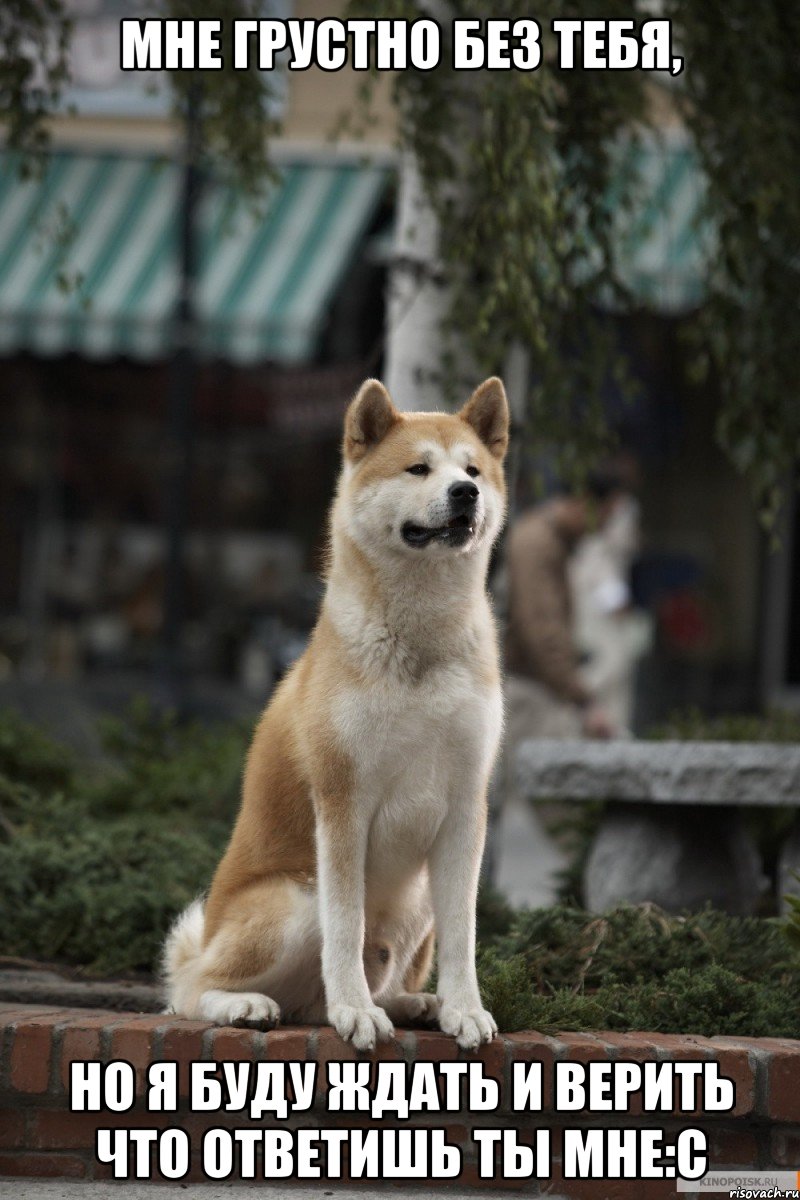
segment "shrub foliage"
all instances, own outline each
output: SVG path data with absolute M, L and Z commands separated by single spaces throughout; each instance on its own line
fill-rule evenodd
M 95 973 L 151 970 L 157 959 L 160 942 L 171 918 L 206 886 L 226 844 L 236 803 L 247 732 L 237 727 L 212 729 L 180 725 L 138 702 L 124 720 L 105 720 L 102 730 L 107 759 L 100 764 L 78 766 L 64 749 L 8 711 L 0 721 L 0 953 L 60 960 Z
M 0 953 L 57 960 L 95 974 L 152 971 L 169 921 L 208 883 L 225 845 L 234 813 L 247 736 L 246 728 L 180 725 L 139 703 L 123 719 L 103 722 L 104 761 L 87 765 L 9 711 L 0 715 Z M 779 920 L 733 918 L 711 910 L 675 919 L 647 906 L 621 908 L 598 917 L 570 905 L 517 913 L 486 888 L 479 907 L 479 969 L 484 998 L 503 1029 L 642 1029 L 711 1034 L 800 1036 L 800 957 Z
M 567 906 L 516 913 L 507 908 L 503 923 L 493 897 L 488 928 L 482 929 L 480 966 L 483 995 L 502 1029 L 535 1028 L 544 1032 L 567 1028 L 688 1032 L 701 1035 L 800 1036 L 800 959 L 791 952 L 784 925 L 778 919 L 738 918 L 710 910 L 674 918 L 651 906 L 626 906 L 600 916 Z

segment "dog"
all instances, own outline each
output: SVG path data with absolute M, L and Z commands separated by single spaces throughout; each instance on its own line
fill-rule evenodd
M 163 965 L 169 1005 L 178 1014 L 222 1024 L 274 1025 L 282 1017 L 305 1023 L 328 1022 L 360 1051 L 392 1037 L 394 1023 L 435 1022 L 467 1050 L 493 1038 L 497 1025 L 480 1000 L 475 965 L 476 894 L 485 833 L 487 788 L 501 733 L 502 705 L 497 639 L 486 590 L 490 551 L 504 521 L 506 500 L 503 466 L 509 435 L 509 413 L 503 383 L 495 377 L 483 383 L 457 414 L 399 412 L 379 380 L 366 380 L 345 414 L 342 472 L 330 517 L 329 557 L 322 610 L 307 649 L 277 688 L 255 731 L 246 763 L 240 815 L 205 902 L 195 901 L 177 920 L 167 937 Z M 438 949 L 438 995 L 424 991 L 433 960 L 434 932 Z

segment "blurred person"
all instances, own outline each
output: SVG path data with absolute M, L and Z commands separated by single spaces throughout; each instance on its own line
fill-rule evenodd
M 585 495 L 562 493 L 523 513 L 509 530 L 506 555 L 506 577 L 508 624 L 505 647 L 505 731 L 502 754 L 492 790 L 489 838 L 485 870 L 491 880 L 513 905 L 531 907 L 553 904 L 557 899 L 558 875 L 566 867 L 566 853 L 548 829 L 541 812 L 528 805 L 515 780 L 515 761 L 519 744 L 527 738 L 607 738 L 617 735 L 617 727 L 582 675 L 576 647 L 570 561 L 581 542 L 593 529 L 604 528 L 625 488 L 616 472 L 592 474 Z
M 613 737 L 619 729 L 581 671 L 575 635 L 573 595 L 569 562 L 588 533 L 604 529 L 625 491 L 619 472 L 609 469 L 591 474 L 585 494 L 561 493 L 524 513 L 511 528 L 507 549 L 508 625 L 506 641 L 506 746 L 512 750 L 522 737 Z
M 652 642 L 652 621 L 648 614 L 633 606 L 630 579 L 632 563 L 639 550 L 641 539 L 639 502 L 632 493 L 619 495 L 604 527 L 583 538 L 570 562 L 570 578 L 575 618 L 575 636 L 581 662 L 580 673 L 585 684 L 619 732 L 631 730 L 636 667 Z

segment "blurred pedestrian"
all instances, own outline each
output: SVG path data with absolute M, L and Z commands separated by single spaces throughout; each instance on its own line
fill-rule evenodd
M 533 738 L 614 737 L 619 730 L 582 675 L 576 646 L 570 562 L 582 539 L 592 530 L 604 527 L 624 492 L 624 481 L 611 470 L 591 475 L 585 494 L 562 493 L 522 514 L 512 526 L 507 540 L 506 575 L 508 625 L 506 638 L 505 729 L 502 754 L 492 790 L 486 875 L 514 905 L 535 906 L 554 902 L 558 875 L 567 865 L 564 850 L 549 831 L 542 813 L 528 805 L 515 780 L 516 753 L 522 740 Z
M 639 662 L 652 644 L 652 617 L 633 603 L 630 580 L 633 560 L 639 551 L 641 538 L 639 502 L 631 493 L 620 495 L 604 527 L 583 537 L 570 563 L 570 578 L 573 598 L 575 633 L 583 682 L 618 731 L 631 731 L 636 671 Z
M 510 531 L 507 550 L 508 626 L 506 641 L 506 751 L 524 737 L 612 737 L 618 729 L 581 672 L 575 634 L 573 597 L 569 571 L 571 558 L 587 533 L 605 526 L 626 490 L 618 472 L 608 469 L 591 474 L 585 493 L 562 493 L 522 514 Z

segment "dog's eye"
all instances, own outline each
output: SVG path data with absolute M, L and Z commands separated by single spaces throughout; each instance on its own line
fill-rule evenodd
M 480 470 L 476 466 L 472 465 L 468 465 L 465 469 L 467 474 L 471 477 L 474 478 L 480 475 Z
M 430 472 L 430 467 L 424 463 L 418 463 L 406 468 L 407 472 L 413 475 L 422 476 L 427 476 Z

